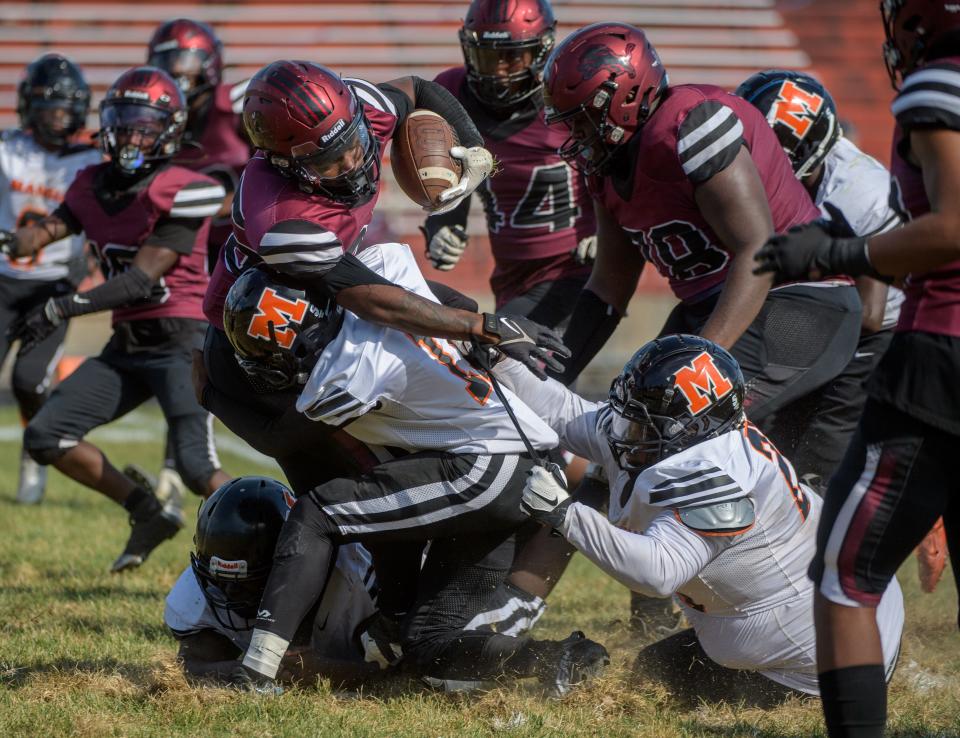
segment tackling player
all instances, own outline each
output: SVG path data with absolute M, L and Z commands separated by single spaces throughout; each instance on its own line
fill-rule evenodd
M 960 88 L 960 18 L 953 4 L 920 0 L 887 0 L 880 5 L 887 38 L 884 49 L 888 70 L 898 94 L 891 107 L 897 122 L 891 153 L 896 199 L 908 222 L 902 228 L 868 238 L 836 238 L 822 226 L 811 226 L 772 238 L 757 256 L 760 272 L 774 272 L 778 281 L 807 278 L 838 269 L 849 274 L 905 278 L 905 298 L 892 343 L 867 383 L 868 398 L 857 430 L 827 491 L 816 556 L 809 572 L 815 581 L 819 679 L 827 727 L 831 737 L 880 738 L 886 721 L 886 693 L 877 627 L 877 600 L 904 560 L 942 514 L 955 577 L 960 584 L 960 520 L 957 516 L 958 487 L 954 462 L 960 429 L 960 390 L 956 379 L 960 364 Z
M 199 406 L 190 390 L 190 352 L 198 345 L 205 326 L 200 305 L 208 280 L 205 268 L 205 249 L 210 219 L 220 206 L 224 189 L 211 178 L 169 164 L 178 148 L 186 116 L 183 94 L 167 74 L 150 66 L 128 70 L 109 88 L 100 108 L 100 142 L 110 161 L 81 170 L 54 213 L 13 233 L 0 232 L 0 246 L 10 257 L 29 257 L 59 239 L 82 232 L 94 245 L 106 282 L 90 291 L 50 298 L 16 325 L 13 333 L 23 341 L 25 351 L 42 341 L 68 318 L 112 309 L 114 333 L 101 354 L 84 362 L 53 394 L 25 429 L 24 447 L 38 463 L 54 465 L 59 471 L 121 504 L 130 513 L 133 529 L 123 554 L 113 563 L 113 571 L 139 566 L 155 547 L 184 525 L 178 510 L 165 510 L 151 492 L 138 486 L 111 465 L 102 452 L 83 438 L 90 430 L 123 416 L 153 396 L 157 398 L 171 432 L 178 471 L 193 491 L 207 496 L 231 477 L 222 471 L 213 445 L 211 416 Z
M 18 87 L 16 100 L 21 129 L 5 131 L 0 138 L 0 229 L 11 231 L 43 218 L 56 208 L 79 170 L 102 160 L 99 150 L 71 143 L 71 137 L 84 126 L 90 105 L 90 89 L 77 66 L 59 54 L 47 54 L 30 63 Z M 13 259 L 0 253 L 0 362 L 10 348 L 6 333 L 12 324 L 48 299 L 71 293 L 85 272 L 84 239 L 79 235 L 68 235 L 29 258 Z M 34 416 L 47 396 L 52 376 L 60 357 L 67 326 L 66 321 L 30 352 L 18 349 L 12 372 L 12 390 L 24 424 Z M 22 451 L 16 501 L 34 505 L 42 500 L 46 484 L 46 469 Z
M 256 628 L 243 662 L 257 681 L 274 679 L 281 657 L 308 608 L 323 592 L 323 583 L 313 572 L 325 571 L 338 544 L 350 542 L 402 545 L 431 542 L 414 603 L 400 627 L 405 662 L 432 679 L 466 681 L 493 679 L 503 675 L 538 676 L 560 694 L 607 663 L 606 651 L 577 632 L 562 642 L 519 639 L 492 632 L 466 631 L 466 626 L 505 579 L 513 560 L 513 533 L 523 520 L 518 504 L 522 478 L 538 453 L 556 446 L 556 435 L 515 397 L 513 408 L 528 437 L 521 436 L 486 376 L 473 369 L 450 342 L 375 326 L 337 307 L 332 300 L 318 304 L 274 281 L 257 268 L 244 273 L 230 291 L 224 313 L 225 328 L 244 369 L 260 376 L 268 371 L 289 376 L 314 368 L 296 406 L 311 419 L 344 430 L 359 441 L 382 450 L 384 460 L 362 477 L 325 482 L 299 499 L 279 538 L 274 568 L 267 583 Z M 384 277 L 430 301 L 434 299 L 408 248 L 398 243 L 367 248 L 359 258 Z M 290 337 L 289 350 L 276 351 L 260 335 L 265 305 L 280 297 L 295 317 L 311 310 L 315 322 L 302 332 L 292 323 L 274 328 Z
M 812 76 L 797 71 L 769 70 L 750 76 L 734 92 L 754 105 L 766 118 L 789 158 L 796 175 L 825 218 L 834 218 L 834 228 L 850 230 L 850 235 L 870 237 L 901 225 L 901 220 L 890 204 L 890 174 L 883 166 L 842 135 L 835 103 L 829 92 Z M 800 475 L 820 492 L 837 467 L 865 403 L 864 383 L 890 344 L 903 300 L 903 291 L 867 276 L 856 279 L 863 307 L 861 335 L 853 357 L 845 369 L 820 391 L 800 401 L 809 420 L 786 427 L 775 422 L 767 433 L 790 459 Z
M 657 598 L 677 593 L 693 629 L 672 636 L 642 651 L 637 665 L 640 676 L 669 674 L 683 681 L 669 685 L 683 692 L 729 699 L 745 694 L 753 698 L 769 690 L 762 680 L 730 669 L 757 673 L 794 691 L 817 694 L 814 622 L 810 606 L 813 586 L 805 573 L 813 551 L 822 501 L 798 480 L 791 464 L 743 414 L 744 380 L 734 357 L 717 345 L 698 336 L 670 335 L 650 341 L 633 356 L 612 384 L 608 402 L 590 403 L 553 381 L 541 385 L 515 362 L 503 362 L 495 372 L 559 433 L 562 445 L 603 466 L 611 483 L 607 516 L 571 499 L 561 478 L 534 467 L 523 492 L 523 506 L 533 517 L 561 534 L 599 567 L 629 588 Z M 896 663 L 903 622 L 903 597 L 895 580 L 888 585 L 878 611 L 882 644 L 881 677 L 889 678 Z
M 596 244 L 594 215 L 583 175 L 575 171 L 557 153 L 566 136 L 557 128 L 548 128 L 543 119 L 542 70 L 555 41 L 556 23 L 549 0 L 523 0 L 507 4 L 494 0 L 473 0 L 459 34 L 465 65 L 442 72 L 435 81 L 445 87 L 463 104 L 483 136 L 484 145 L 498 161 L 498 175 L 485 181 L 478 191 L 483 201 L 495 267 L 490 280 L 498 312 L 525 316 L 549 327 L 557 327 L 569 316 L 590 271 Z M 470 203 L 467 197 L 453 212 L 428 218 L 424 226 L 429 258 L 438 270 L 454 269 L 468 243 L 466 227 Z
M 166 598 L 164 621 L 179 643 L 179 657 L 188 676 L 229 683 L 247 679 L 239 661 L 249 642 L 258 606 L 274 555 L 274 549 L 282 527 L 295 501 L 291 491 L 274 480 L 258 477 L 232 479 L 205 501 L 198 514 L 191 565 L 185 569 Z M 284 679 L 312 680 L 321 675 L 337 681 L 353 680 L 376 673 L 377 666 L 364 663 L 364 653 L 355 637 L 358 627 L 375 612 L 371 593 L 374 585 L 369 555 L 358 543 L 341 547 L 326 582 L 325 596 L 304 621 L 305 627 L 295 638 L 281 669 Z
M 247 380 L 236 382 L 235 353 L 223 333 L 223 303 L 229 288 L 246 267 L 257 265 L 293 280 L 323 300 L 332 295 L 339 305 L 374 323 L 395 327 L 415 334 L 467 340 L 474 336 L 491 343 L 501 343 L 506 351 L 536 367 L 540 359 L 555 363 L 545 349 L 563 352 L 561 342 L 551 331 L 521 317 L 506 322 L 498 316 L 447 308 L 398 287 L 371 271 L 357 258 L 380 191 L 380 170 L 383 150 L 399 124 L 415 107 L 431 109 L 450 122 L 463 145 L 450 152 L 465 163 L 461 181 L 441 194 L 442 210 L 452 209 L 490 174 L 493 159 L 462 106 L 442 86 L 410 76 L 377 86 L 361 80 L 343 80 L 329 69 L 309 62 L 278 61 L 257 72 L 244 93 L 243 112 L 247 132 L 259 150 L 247 166 L 233 204 L 234 235 L 221 253 L 203 307 L 212 325 L 204 347 L 203 367 L 196 367 L 219 392 L 243 406 L 251 404 L 274 410 Z M 260 434 L 254 419 L 233 418 L 229 427 L 241 437 Z M 272 308 L 263 324 L 264 339 L 269 321 L 290 321 Z

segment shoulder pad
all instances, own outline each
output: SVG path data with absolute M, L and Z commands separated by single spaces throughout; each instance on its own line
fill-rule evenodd
M 357 78 L 343 78 L 343 82 L 353 89 L 354 92 L 362 103 L 379 111 L 387 113 L 393 116 L 397 116 L 397 109 L 391 100 L 375 85 L 365 80 Z
M 697 507 L 680 508 L 675 511 L 681 522 L 689 528 L 705 535 L 730 536 L 741 534 L 749 530 L 755 523 L 755 510 L 753 501 L 749 498 L 742 498 L 737 500 L 723 502 Z

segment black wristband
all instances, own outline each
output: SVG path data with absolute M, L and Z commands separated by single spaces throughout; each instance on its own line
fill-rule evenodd
M 584 289 L 580 294 L 562 341 L 573 354 L 566 362 L 562 374 L 548 373 L 566 385 L 571 384 L 599 351 L 614 332 L 622 317 L 615 308 L 607 304 L 592 291 Z
M 54 300 L 57 312 L 64 318 L 68 318 L 108 310 L 130 304 L 150 296 L 154 282 L 140 267 L 132 266 L 123 273 L 86 292 L 61 297 Z
M 852 277 L 865 276 L 880 278 L 881 276 L 869 261 L 866 238 L 846 238 L 844 239 L 835 239 L 830 250 L 830 257 L 831 265 L 836 273 L 848 275 Z

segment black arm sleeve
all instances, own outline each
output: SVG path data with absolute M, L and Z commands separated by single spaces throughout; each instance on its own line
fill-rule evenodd
M 472 195 L 468 195 L 451 211 L 437 215 L 428 217 L 425 221 L 421 229 L 428 245 L 435 234 L 445 226 L 452 227 L 457 225 L 466 230 Z
M 447 307 L 464 310 L 475 313 L 479 311 L 479 306 L 476 301 L 455 289 L 443 283 L 427 280 L 427 285 L 440 302 Z
M 416 108 L 430 110 L 440 115 L 450 124 L 456 133 L 460 144 L 465 147 L 472 147 L 483 146 L 483 139 L 472 119 L 460 103 L 448 90 L 438 83 L 413 76 L 414 89 L 415 93 L 414 104 Z
M 140 267 L 132 266 L 126 271 L 87 292 L 56 298 L 56 305 L 59 312 L 66 318 L 103 311 L 130 304 L 150 296 L 154 282 Z
M 557 374 L 547 372 L 566 385 L 571 384 L 599 351 L 614 332 L 622 317 L 612 306 L 606 304 L 593 292 L 585 289 L 581 291 L 562 342 L 571 350 L 572 356 L 566 361 L 564 372 Z
M 83 230 L 82 225 L 70 208 L 65 202 L 61 202 L 51 215 L 61 219 L 73 234 L 80 234 Z
M 335 297 L 340 290 L 352 287 L 366 285 L 392 285 L 393 283 L 370 269 L 352 254 L 344 254 L 338 261 L 334 267 L 328 271 L 317 275 L 316 279 L 310 279 L 306 274 L 301 280 L 306 287 L 323 289 L 329 296 Z
M 173 218 L 167 217 L 158 220 L 151 235 L 145 241 L 144 245 L 167 248 L 179 254 L 189 255 L 192 251 L 196 242 L 197 233 L 203 224 L 204 218 Z

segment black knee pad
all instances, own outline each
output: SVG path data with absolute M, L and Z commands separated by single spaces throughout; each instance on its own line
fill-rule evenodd
M 207 484 L 211 477 L 220 467 L 212 451 L 212 438 L 208 437 L 209 431 L 206 415 L 168 418 L 169 427 L 166 454 L 174 460 L 174 466 L 188 488 L 197 495 L 204 496 L 207 491 Z
M 30 422 L 24 431 L 23 444 L 26 451 L 33 460 L 42 465 L 49 465 L 54 463 L 70 449 L 61 447 L 61 439 L 54 434 L 41 423 Z
M 48 395 L 46 387 L 28 386 L 14 382 L 11 388 L 18 406 L 23 417 L 28 420 L 35 416 L 46 399 Z

